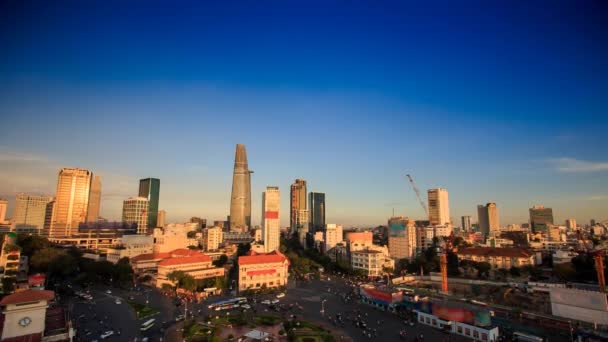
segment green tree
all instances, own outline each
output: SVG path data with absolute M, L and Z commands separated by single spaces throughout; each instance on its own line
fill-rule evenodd
M 14 292 L 16 279 L 12 277 L 3 277 L 2 280 L 3 293 L 8 294 Z
M 498 274 L 499 274 L 501 279 L 506 279 L 508 274 L 509 274 L 509 270 L 508 270 L 504 268 L 501 268 L 497 270 Z
M 78 265 L 76 260 L 64 250 L 55 248 L 45 248 L 35 252 L 30 261 L 30 264 L 35 271 L 47 273 L 47 276 L 54 274 L 65 276 L 70 274 L 76 271 Z
M 509 270 L 511 276 L 515 277 L 519 277 L 521 275 L 520 270 L 518 267 L 512 266 Z
M 223 267 L 228 261 L 228 257 L 224 254 L 222 254 L 219 258 L 218 260 L 213 261 L 213 265 L 217 267 Z
M 575 280 L 577 273 L 572 263 L 561 263 L 563 264 L 558 264 L 553 267 L 553 272 L 560 280 L 565 281 L 570 281 Z
M 491 271 L 491 264 L 487 262 L 479 262 L 477 265 L 478 277 L 481 278 L 485 275 L 487 277 L 489 274 L 490 269 Z
M 50 242 L 45 238 L 38 235 L 22 234 L 18 234 L 17 238 L 18 244 L 22 249 L 21 254 L 31 257 L 38 251 L 48 248 L 51 246 Z

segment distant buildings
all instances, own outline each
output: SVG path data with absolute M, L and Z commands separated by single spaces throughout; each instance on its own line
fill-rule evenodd
M 162 228 L 165 226 L 166 215 L 166 211 L 161 209 L 161 210 L 158 211 L 157 222 L 156 226 Z
M 310 220 L 309 225 L 310 227 L 309 232 L 313 234 L 324 229 L 326 223 L 325 208 L 325 193 L 310 192 L 309 195 L 309 206 Z
M 428 203 L 429 217 L 430 225 L 439 225 L 437 226 L 446 225 L 451 225 L 449 205 L 448 193 L 447 189 L 441 188 L 437 188 L 433 189 L 428 189 Z
M 531 227 L 533 232 L 537 232 L 537 230 L 541 230 L 546 228 L 546 225 L 552 224 L 554 223 L 553 216 L 552 208 L 546 208 L 541 205 L 536 205 L 529 209 L 530 217 L 530 221 Z
M 148 214 L 149 202 L 146 197 L 132 197 L 123 201 L 122 220 L 125 223 L 129 225 L 136 225 L 137 229 L 137 234 L 143 235 L 148 233 L 148 227 L 147 220 L 151 217 Z
M 101 194 L 101 176 L 94 176 L 92 179 L 91 186 L 89 194 L 89 200 L 87 216 L 87 222 L 96 222 L 98 219 L 100 214 Z
M 388 244 L 388 249 L 391 257 L 396 260 L 405 258 L 408 259 L 415 257 L 416 247 L 416 229 L 414 221 L 406 217 L 401 216 L 399 217 L 393 217 L 388 220 L 388 229 L 389 233 Z
M 569 230 L 576 230 L 577 228 L 577 223 L 575 218 L 569 218 L 565 220 L 566 228 Z
M 456 252 L 459 260 L 471 260 L 477 262 L 487 262 L 491 265 L 493 269 L 497 269 L 502 268 L 509 269 L 512 267 L 535 266 L 536 262 L 535 253 L 529 250 L 520 248 L 505 248 L 483 247 L 464 248 Z
M 68 237 L 78 232 L 78 228 L 79 224 L 85 222 L 87 218 L 87 212 L 89 204 L 89 195 L 92 177 L 92 172 L 88 170 L 73 168 L 64 168 L 59 171 L 55 202 L 53 210 L 53 219 L 50 225 L 48 233 L 48 237 Z
M 471 222 L 471 216 L 462 216 L 461 218 L 462 230 L 465 232 L 471 232 L 472 227 Z
M 130 259 L 142 254 L 149 254 L 153 252 L 154 237 L 150 235 L 136 235 L 132 234 L 130 235 L 124 235 L 117 239 L 116 245 L 107 249 L 106 260 L 115 264 L 121 259 L 125 257 Z
M 330 249 L 334 247 L 339 243 L 343 241 L 343 226 L 336 224 L 327 224 L 323 232 L 324 247 L 323 252 L 325 252 Z
M 478 205 L 478 223 L 480 231 L 485 239 L 494 233 L 499 231 L 500 229 L 498 211 L 498 209 L 495 203 L 488 203 L 485 205 Z
M 204 251 L 214 251 L 219 249 L 219 247 L 223 240 L 223 233 L 221 227 L 212 227 L 210 228 L 204 228 L 202 231 L 202 246 Z
M 203 218 L 197 217 L 191 217 L 190 220 L 191 223 L 197 223 L 199 224 L 199 228 L 206 228 L 207 226 L 207 220 Z
M 262 201 L 262 221 L 263 237 L 265 249 L 266 252 L 270 252 L 278 249 L 280 242 L 280 222 L 279 218 L 280 204 L 280 192 L 278 187 L 274 186 L 268 186 L 263 194 Z
M 139 196 L 148 199 L 147 218 L 147 228 L 155 228 L 157 224 L 157 218 L 159 207 L 160 179 L 155 178 L 148 178 L 144 179 L 141 179 L 139 185 Z
M 6 222 L 6 215 L 8 203 L 8 201 L 4 199 L 0 199 L 0 224 L 5 224 Z
M 12 220 L 16 231 L 22 233 L 28 233 L 41 235 L 43 234 L 47 205 L 54 199 L 50 196 L 29 195 L 23 194 L 17 194 L 16 197 L 15 208 Z
M 262 255 L 251 251 L 249 255 L 238 257 L 238 287 L 239 291 L 252 290 L 256 290 L 264 288 L 273 288 L 282 287 L 287 285 L 289 260 L 281 253 L 277 250 Z
M 304 226 L 308 223 L 307 198 L 307 192 L 306 181 L 302 179 L 296 179 L 294 183 L 291 185 L 290 192 L 290 227 L 292 232 L 296 232 L 299 229 Z M 306 216 L 301 215 L 305 214 Z
M 230 210 L 230 229 L 233 231 L 247 231 L 251 225 L 251 188 L 250 175 L 253 171 L 248 170 L 248 164 L 245 145 L 241 144 L 237 144 L 236 148 L 235 157 L 232 188 Z

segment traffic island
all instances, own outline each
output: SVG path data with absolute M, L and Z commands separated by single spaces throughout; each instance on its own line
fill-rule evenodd
M 144 319 L 155 315 L 159 313 L 160 313 L 160 311 L 156 309 L 150 307 L 146 305 L 140 304 L 132 301 L 128 301 L 128 304 L 132 307 L 136 314 L 137 319 Z

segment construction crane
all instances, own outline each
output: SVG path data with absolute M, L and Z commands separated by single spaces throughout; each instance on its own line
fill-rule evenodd
M 590 250 L 585 243 L 582 236 L 580 229 L 577 231 L 578 239 L 582 241 L 584 254 L 585 253 L 593 258 L 597 275 L 598 281 L 599 291 L 606 294 L 606 281 L 604 273 L 604 259 L 606 247 L 603 243 L 602 245 L 596 246 L 594 250 Z
M 418 189 L 416 186 L 414 181 L 410 174 L 407 174 L 406 176 L 411 184 L 412 187 L 415 193 L 420 204 L 425 212 L 426 216 L 428 216 L 428 210 L 426 205 L 422 198 Z
M 448 275 L 447 258 L 448 252 L 452 250 L 453 240 L 453 234 L 451 234 L 447 240 L 441 242 L 437 248 L 437 253 L 439 257 L 440 261 L 441 285 L 441 291 L 446 294 L 450 293 L 449 292 L 448 287 Z

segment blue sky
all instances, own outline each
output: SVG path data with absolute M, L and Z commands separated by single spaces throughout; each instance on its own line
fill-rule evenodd
M 87 168 L 103 177 L 102 216 L 118 220 L 123 200 L 137 192 L 139 178 L 161 178 L 161 205 L 171 221 L 181 221 L 195 215 L 218 220 L 228 214 L 235 144 L 245 143 L 252 170 L 253 222 L 259 222 L 261 193 L 266 185 L 278 185 L 282 191 L 282 223 L 287 224 L 289 186 L 296 177 L 309 181 L 309 191 L 326 192 L 328 221 L 350 226 L 384 224 L 394 208 L 396 213 L 422 219 L 423 213 L 403 175 L 411 172 L 421 189 L 444 186 L 450 193 L 451 214 L 457 223 L 461 215 L 476 215 L 476 205 L 490 201 L 498 204 L 502 224 L 526 222 L 529 207 L 537 203 L 553 207 L 557 222 L 571 216 L 581 221 L 608 219 L 608 151 L 604 133 L 608 127 L 608 51 L 607 5 L 599 1 L 502 2 L 436 2 L 422 6 L 413 2 L 365 2 L 333 1 L 203 2 L 135 1 L 61 1 L 50 3 L 10 1 L 0 3 L 0 143 L 0 195 L 12 199 L 16 191 L 54 193 L 58 168 L 67 166 Z

